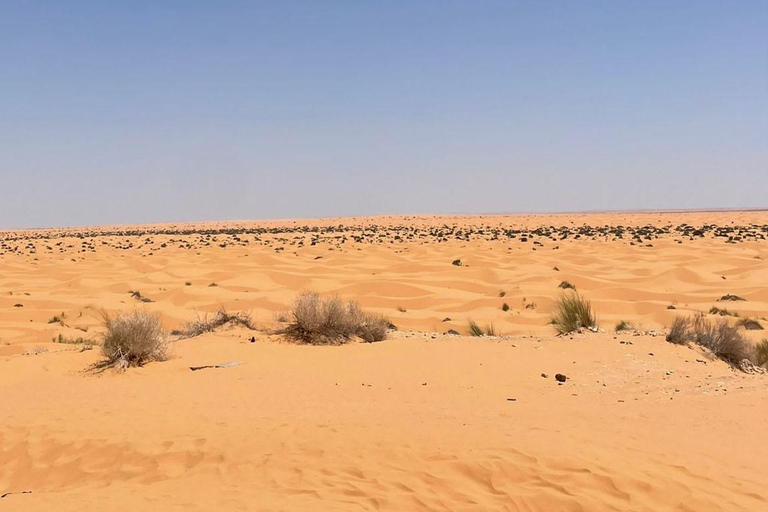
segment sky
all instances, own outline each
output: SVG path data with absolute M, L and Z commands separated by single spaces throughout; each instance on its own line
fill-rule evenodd
M 635 1 L 348 0 L 278 1 L 0 1 L 0 228 L 418 213 L 499 213 L 609 210 L 768 207 L 768 1 L 651 0 Z

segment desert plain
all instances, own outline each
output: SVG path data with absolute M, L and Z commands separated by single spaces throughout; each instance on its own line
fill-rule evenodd
M 223 222 L 0 231 L 0 510 L 38 511 L 233 510 L 274 511 L 755 511 L 768 510 L 768 374 L 743 372 L 697 346 L 670 344 L 664 338 L 675 317 L 702 314 L 734 322 L 747 318 L 768 329 L 768 211 L 718 211 L 535 215 L 405 216 L 303 220 Z M 170 336 L 171 359 L 121 371 L 89 371 L 100 358 L 101 312 L 148 311 L 159 315 L 170 332 L 219 309 L 250 314 L 256 330 L 231 325 L 190 339 Z M 276 333 L 298 294 L 307 291 L 354 300 L 366 309 L 386 316 L 394 326 L 385 341 L 327 346 L 299 345 Z M 558 336 L 548 320 L 566 282 L 592 302 L 600 328 Z M 468 321 L 494 326 L 495 336 L 469 336 Z M 767 331 L 744 329 L 743 335 L 756 344 Z M 231 363 L 238 365 L 192 371 L 190 367 Z

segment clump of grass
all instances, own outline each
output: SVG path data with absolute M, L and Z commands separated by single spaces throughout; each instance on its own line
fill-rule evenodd
M 455 266 L 462 266 L 463 264 L 461 260 L 460 259 L 456 259 L 452 261 L 452 265 Z
M 498 297 L 502 298 L 505 297 L 506 293 L 506 291 L 502 290 L 501 290 L 498 295 Z
M 747 330 L 765 330 L 758 320 L 747 318 L 743 318 L 737 322 L 737 326 L 743 327 Z
M 66 344 L 77 344 L 88 345 L 92 346 L 98 343 L 94 340 L 81 337 L 73 338 L 75 337 L 67 337 L 61 334 L 58 335 L 58 336 L 52 339 L 53 343 Z
M 56 315 L 49 319 L 48 324 L 58 323 L 62 324 L 66 316 L 64 312 L 63 311 L 60 315 Z
M 761 366 L 768 364 L 768 338 L 761 340 L 756 346 L 755 349 L 755 353 L 754 357 L 756 365 Z
M 723 316 L 728 316 L 739 317 L 739 316 L 738 312 L 733 312 L 725 308 L 719 308 L 715 306 L 714 306 L 709 309 L 709 314 L 713 314 Z
M 502 308 L 501 306 L 502 311 L 506 312 L 509 311 L 510 308 L 508 304 L 505 302 L 504 304 L 503 302 Z
M 225 325 L 239 325 L 251 330 L 255 330 L 250 314 L 241 312 L 232 314 L 228 313 L 225 308 L 220 308 L 211 318 L 207 313 L 202 317 L 198 315 L 197 319 L 186 324 L 183 329 L 171 332 L 173 334 L 185 338 L 195 337 L 207 333 L 212 332 Z
M 347 342 L 357 336 L 366 342 L 373 342 L 385 340 L 390 322 L 385 317 L 363 311 L 355 301 L 344 302 L 338 297 L 321 298 L 317 293 L 304 293 L 298 297 L 291 312 L 291 318 L 287 326 L 278 332 L 294 340 L 302 343 L 324 345 L 335 345 Z
M 153 300 L 147 297 L 142 295 L 140 291 L 135 291 L 131 290 L 129 292 L 131 296 L 132 297 L 141 302 L 146 303 L 150 303 L 154 302 Z
M 739 296 L 730 294 L 727 294 L 723 296 L 717 301 L 744 301 L 747 300 Z
M 102 312 L 103 324 L 106 330 L 103 336 L 102 353 L 105 359 L 95 365 L 94 369 L 103 370 L 110 367 L 122 370 L 132 366 L 141 366 L 149 362 L 167 360 L 168 345 L 166 333 L 158 315 L 140 311 L 135 311 L 128 314 L 120 314 L 114 318 L 106 312 Z
M 558 286 L 559 288 L 564 289 L 570 289 L 575 290 L 576 288 L 574 285 L 567 281 L 562 281 Z
M 484 336 L 496 336 L 495 328 L 493 324 L 488 324 L 484 327 L 482 327 L 473 320 L 469 318 L 468 323 L 468 327 L 470 336 L 475 336 L 479 337 Z
M 582 328 L 595 328 L 597 323 L 591 302 L 574 291 L 561 296 L 556 303 L 554 311 L 552 315 L 550 323 L 555 326 L 558 334 L 567 334 Z
M 666 338 L 668 342 L 679 344 L 695 343 L 708 349 L 716 356 L 732 364 L 736 364 L 745 359 L 752 360 L 754 356 L 754 350 L 750 343 L 738 330 L 738 326 L 732 325 L 724 318 L 714 322 L 701 315 L 697 315 L 691 318 L 677 317 L 673 323 L 669 333 Z
M 623 320 L 621 320 L 616 324 L 615 329 L 616 332 L 624 331 L 628 330 L 632 330 L 635 329 L 633 325 Z
M 674 305 L 671 304 L 666 307 L 667 310 L 675 310 L 677 309 L 675 305 Z
M 406 313 L 407 311 L 406 309 L 401 306 L 399 306 L 397 307 L 397 311 L 398 311 L 402 313 Z
M 209 287 L 216 287 L 219 285 L 215 282 L 211 282 L 208 286 Z

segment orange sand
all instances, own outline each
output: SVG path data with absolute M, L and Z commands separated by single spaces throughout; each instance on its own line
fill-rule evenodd
M 768 242 L 748 237 L 732 244 L 710 234 L 692 240 L 672 232 L 638 245 L 604 236 L 552 240 L 541 237 L 490 240 L 487 234 L 440 241 L 430 236 L 396 239 L 403 226 L 472 228 L 562 226 L 768 225 L 767 212 L 542 215 L 538 216 L 407 217 L 198 224 L 192 228 L 357 226 L 324 233 L 311 245 L 312 233 L 245 234 L 231 235 L 155 234 L 76 237 L 83 229 L 0 232 L 0 237 L 0 355 L 0 495 L 0 510 L 331 510 L 768 511 L 767 376 L 741 374 L 697 349 L 671 345 L 661 336 L 611 332 L 620 318 L 648 331 L 662 331 L 676 315 L 707 310 L 715 304 L 757 319 L 768 315 Z M 81 352 L 79 346 L 51 343 L 56 335 L 97 337 L 99 316 L 90 307 L 114 311 L 141 308 L 160 313 L 170 329 L 222 305 L 233 311 L 251 311 L 259 327 L 270 328 L 300 290 L 340 294 L 388 316 L 401 330 L 386 342 L 332 347 L 295 346 L 262 332 L 233 329 L 173 343 L 173 359 L 123 373 L 86 374 L 82 371 L 99 358 L 98 350 Z M 604 333 L 555 338 L 547 320 L 561 280 L 573 283 L 597 308 Z M 469 338 L 437 334 L 452 328 L 465 333 L 467 318 L 495 325 L 502 338 Z M 191 372 L 188 366 L 243 361 L 240 366 Z M 155 302 L 140 304 L 127 293 L 136 289 Z M 728 292 L 746 298 L 745 302 L 716 302 Z M 569 382 L 559 387 L 552 376 L 567 373 Z M 184 229 L 188 226 L 152 226 L 141 230 Z M 351 235 L 366 226 L 366 236 L 356 242 Z M 759 331 L 749 331 L 752 340 L 768 336 Z M 63 324 L 48 321 L 64 312 Z M 88 234 L 128 228 L 98 228 Z

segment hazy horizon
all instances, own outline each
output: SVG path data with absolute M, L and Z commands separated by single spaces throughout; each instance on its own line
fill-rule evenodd
M 481 214 L 710 209 L 759 209 L 768 206 L 768 2 L 562 2 L 464 1 L 418 2 L 198 2 L 112 4 L 92 2 L 44 3 L 8 2 L 0 22 L 0 51 L 4 64 L 0 84 L 0 229 L 121 224 L 413 214 Z

